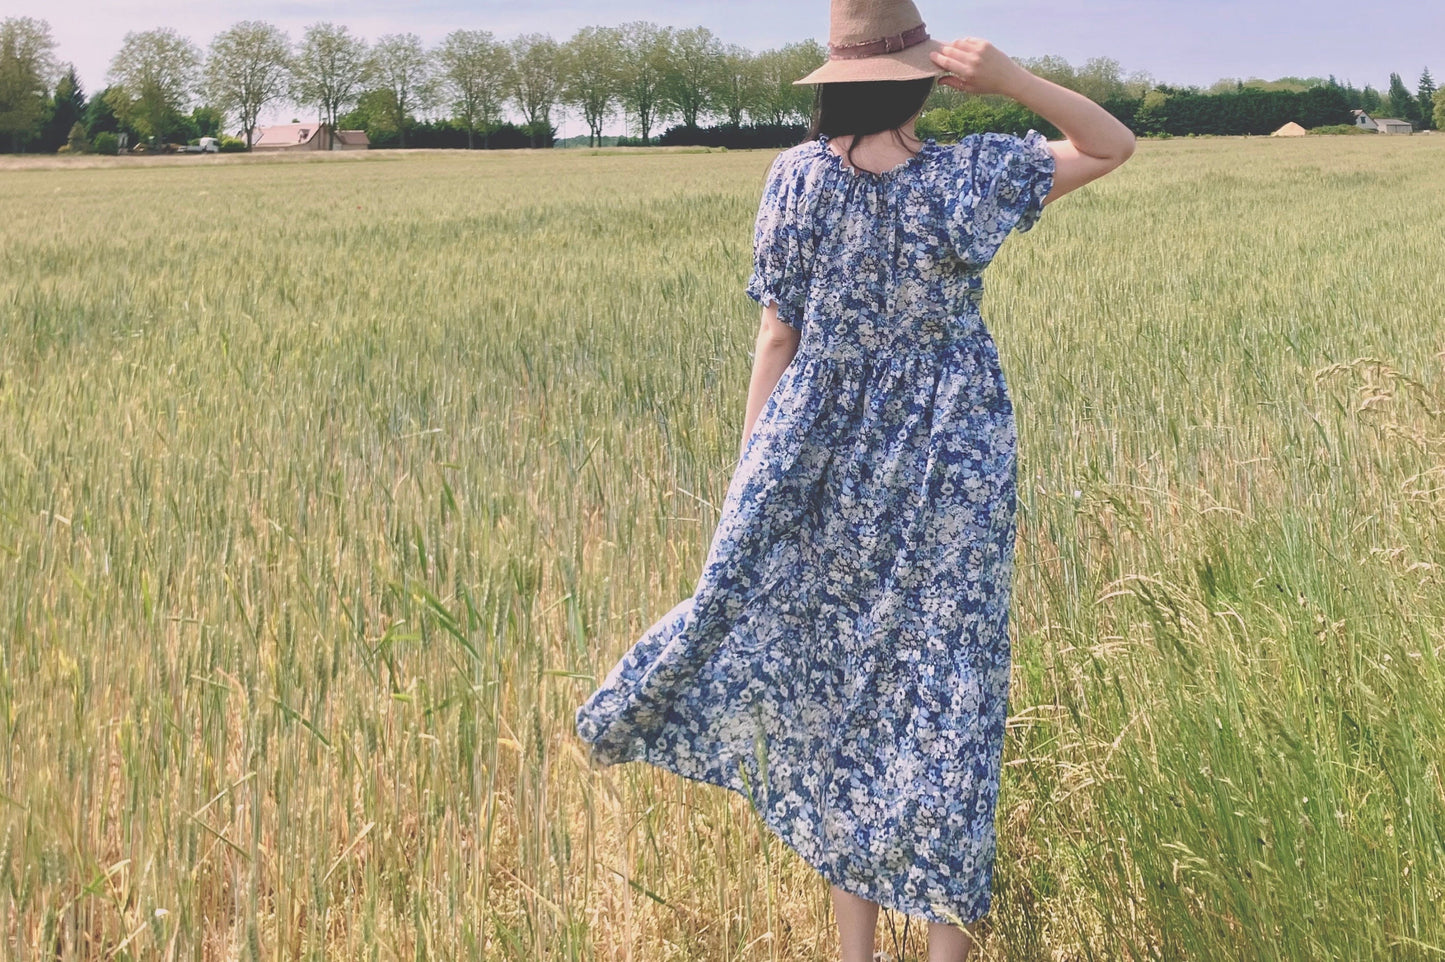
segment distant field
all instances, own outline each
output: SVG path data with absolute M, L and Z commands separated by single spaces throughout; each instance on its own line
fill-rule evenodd
M 589 773 L 571 727 L 574 708 L 640 631 L 693 589 L 736 454 L 757 308 L 744 297 L 753 216 L 770 153 L 392 153 L 280 163 L 208 158 L 4 172 L 0 188 L 0 956 L 15 959 L 443 959 L 826 960 L 836 958 L 825 885 L 762 827 L 741 798 L 636 765 Z M 1445 957 L 1445 322 L 1445 137 L 1147 141 L 1122 172 L 1048 208 L 1038 228 L 1005 244 L 985 304 L 1021 421 L 1020 536 L 1014 615 L 1015 672 L 988 960 L 1371 960 Z M 887 916 L 880 948 L 919 959 L 922 931 Z

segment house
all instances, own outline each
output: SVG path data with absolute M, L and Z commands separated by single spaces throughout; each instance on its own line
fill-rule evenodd
M 1302 126 L 1295 122 L 1289 122 L 1278 129 L 1271 134 L 1272 137 L 1295 137 L 1307 135 L 1308 131 Z
M 252 151 L 316 151 L 328 149 L 324 126 L 318 123 L 294 123 L 257 128 L 252 144 Z M 370 148 L 369 140 L 365 132 L 360 130 L 336 130 L 331 150 L 364 150 Z
M 1351 110 L 1354 120 L 1354 126 L 1366 130 L 1374 132 L 1378 130 L 1377 122 L 1367 114 L 1364 110 L 1358 109 Z
M 1413 133 L 1413 126 L 1410 122 L 1406 120 L 1388 118 L 1386 119 L 1377 119 L 1376 122 L 1378 128 L 1378 132 L 1382 134 L 1409 134 Z

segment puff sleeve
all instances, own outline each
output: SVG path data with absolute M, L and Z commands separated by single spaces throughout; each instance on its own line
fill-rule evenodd
M 970 265 L 980 269 L 990 262 L 1009 233 L 1030 230 L 1038 219 L 1046 196 L 1052 188 L 1055 169 L 1055 160 L 1045 137 L 1036 130 L 1029 130 L 1024 137 L 998 133 L 982 133 L 964 138 L 955 148 L 959 155 L 959 178 L 955 187 L 949 227 L 959 256 Z
M 814 246 L 808 226 L 801 223 L 798 207 L 799 186 L 788 162 L 788 153 L 776 157 L 768 173 L 755 223 L 753 269 L 746 287 L 747 294 L 761 305 L 777 303 L 779 321 L 801 330 L 808 293 L 809 271 Z

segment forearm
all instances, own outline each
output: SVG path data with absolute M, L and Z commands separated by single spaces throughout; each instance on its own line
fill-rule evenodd
M 748 391 L 740 452 L 745 448 L 762 408 L 775 388 L 783 372 L 793 360 L 797 350 L 799 341 L 796 337 L 776 336 L 763 333 L 757 339 Z
M 1007 92 L 1008 96 L 1054 125 L 1079 152 L 1101 160 L 1123 160 L 1132 153 L 1135 137 L 1128 127 L 1099 105 L 1081 94 L 1044 79 L 1028 71 L 1022 71 Z

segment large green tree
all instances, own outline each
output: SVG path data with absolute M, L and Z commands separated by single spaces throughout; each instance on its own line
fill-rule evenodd
M 1138 70 L 1129 74 L 1124 81 L 1124 97 L 1135 99 L 1142 99 L 1146 93 L 1158 85 L 1155 79 L 1148 71 Z
M 713 107 L 718 98 L 724 74 L 724 47 L 720 40 L 704 26 L 673 31 L 669 68 L 664 73 L 662 92 L 667 107 L 688 127 L 697 127 L 699 118 Z
M 663 85 L 670 63 L 673 31 L 651 22 L 633 21 L 622 25 L 619 98 L 626 112 L 635 120 L 641 140 L 647 143 L 654 125 L 666 119 L 668 110 L 664 96 Z
M 741 126 L 744 115 L 756 101 L 758 96 L 757 72 L 753 67 L 753 52 L 745 47 L 734 44 L 724 47 L 716 93 L 715 109 L 730 125 Z
M 1020 63 L 1033 73 L 1068 89 L 1075 90 L 1100 103 L 1112 99 L 1127 97 L 1139 99 L 1156 84 L 1148 72 L 1137 72 L 1125 77 L 1119 62 L 1107 57 L 1093 57 L 1077 68 L 1064 58 L 1056 55 L 1046 55 L 1035 58 L 1020 58 Z M 1236 79 L 1218 81 L 1206 92 L 1213 93 L 1238 90 L 1243 84 Z
M 758 97 L 754 109 L 750 111 L 755 121 L 776 125 L 807 122 L 813 106 L 814 90 L 813 86 L 797 86 L 793 82 L 814 70 L 826 60 L 826 50 L 815 41 L 809 40 L 762 52 L 753 61 L 758 72 Z
M 1445 87 L 1437 89 L 1433 97 L 1433 121 L 1435 129 L 1440 130 L 1445 130 Z
M 1097 103 L 1121 96 L 1125 93 L 1126 87 L 1119 61 L 1106 57 L 1095 57 L 1087 60 L 1076 73 L 1074 89 Z
M 345 109 L 355 103 L 367 80 L 370 63 L 366 44 L 345 26 L 324 22 L 308 27 L 292 62 L 293 87 L 290 97 L 297 104 L 317 105 L 328 136 L 328 149 L 333 146 L 337 119 Z
M 141 137 L 162 140 L 183 126 L 183 114 L 194 98 L 198 83 L 201 54 L 197 46 L 170 27 L 127 33 L 110 69 L 112 107 L 121 120 L 133 127 Z
M 562 102 L 580 111 L 589 129 L 589 146 L 601 143 L 603 125 L 618 103 L 621 74 L 621 49 L 623 41 L 621 30 L 611 27 L 583 27 L 562 48 Z
M 559 67 L 561 63 L 561 47 L 552 37 L 543 34 L 532 33 L 519 36 L 511 44 L 513 67 L 511 75 L 512 100 L 524 118 L 530 134 L 532 146 L 536 146 L 537 136 L 542 127 L 549 125 L 551 112 L 559 101 L 562 87 Z
M 267 105 L 285 97 L 292 81 L 290 72 L 291 46 L 286 34 L 276 26 L 260 21 L 242 21 L 219 33 L 212 41 L 205 64 L 203 89 L 212 106 L 237 119 L 248 150 L 260 115 Z
M 474 133 L 479 128 L 488 132 L 499 120 L 510 89 L 511 55 L 509 47 L 484 30 L 457 30 L 447 36 L 436 52 L 438 75 L 443 90 L 450 99 L 454 116 L 466 125 L 469 149 L 474 146 Z
M 398 133 L 399 146 L 405 147 L 405 137 L 408 118 L 413 111 L 429 107 L 435 100 L 436 87 L 434 82 L 431 57 L 424 47 L 419 36 L 413 33 L 387 35 L 380 38 L 372 48 L 369 72 L 374 84 L 390 92 L 394 126 Z
M 55 45 L 47 21 L 26 17 L 9 17 L 0 22 L 0 136 L 8 135 L 11 149 L 17 153 L 31 140 L 40 135 L 48 107 L 48 92 L 57 67 L 53 56 Z

